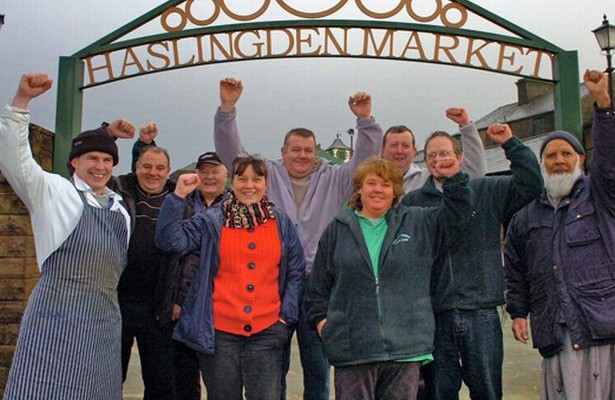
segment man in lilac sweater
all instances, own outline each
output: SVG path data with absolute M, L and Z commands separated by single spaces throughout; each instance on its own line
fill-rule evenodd
M 281 159 L 267 161 L 270 182 L 267 196 L 280 209 L 287 213 L 296 225 L 306 258 L 306 277 L 310 275 L 320 235 L 352 193 L 352 176 L 355 169 L 360 163 L 371 156 L 377 156 L 382 138 L 382 130 L 371 116 L 372 101 L 369 93 L 359 92 L 349 98 L 348 105 L 357 118 L 358 137 L 355 151 L 350 161 L 341 165 L 333 165 L 316 155 L 316 139 L 313 132 L 304 128 L 293 128 L 286 134 L 281 150 Z M 314 399 L 323 400 L 329 398 L 329 365 L 323 352 L 320 340 L 315 330 L 308 325 L 303 309 L 297 328 L 297 335 L 304 378 L 304 399 Z M 246 152 L 241 143 L 237 126 L 235 105 L 240 98 L 243 88 L 242 82 L 233 78 L 225 78 L 220 83 L 220 106 L 215 116 L 214 129 L 216 152 L 228 168 L 235 157 Z M 284 368 L 287 373 L 290 355 L 290 343 L 289 342 Z

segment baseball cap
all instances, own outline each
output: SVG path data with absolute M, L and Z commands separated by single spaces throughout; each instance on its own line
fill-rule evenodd
M 221 165 L 223 164 L 215 152 L 210 151 L 200 155 L 197 160 L 196 167 L 197 168 L 203 164 L 207 163 L 215 165 Z

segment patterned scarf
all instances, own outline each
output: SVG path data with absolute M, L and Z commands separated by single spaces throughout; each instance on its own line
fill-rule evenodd
M 263 224 L 270 219 L 275 219 L 274 210 L 274 204 L 268 200 L 265 195 L 259 202 L 248 205 L 239 202 L 232 191 L 230 195 L 222 204 L 222 208 L 224 215 L 224 227 L 237 229 L 250 228 Z

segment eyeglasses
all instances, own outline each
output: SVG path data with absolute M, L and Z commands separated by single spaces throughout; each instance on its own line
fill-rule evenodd
M 427 160 L 432 160 L 437 158 L 437 157 L 445 159 L 451 157 L 454 153 L 453 151 L 449 150 L 439 150 L 441 151 L 427 153 L 425 157 L 426 157 Z

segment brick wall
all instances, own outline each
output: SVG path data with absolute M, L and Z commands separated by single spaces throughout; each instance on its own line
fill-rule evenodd
M 4 389 L 11 363 L 19 329 L 19 324 L 29 296 L 38 279 L 39 275 L 29 215 L 26 208 L 0 173 L 0 392 Z M 45 170 L 51 171 L 53 155 L 53 133 L 31 123 L 30 128 L 30 140 L 34 157 Z

